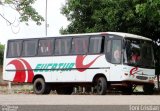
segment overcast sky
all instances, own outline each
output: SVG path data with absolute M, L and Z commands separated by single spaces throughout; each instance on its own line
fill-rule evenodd
M 1 16 L 0 19 L 0 41 L 3 45 L 7 40 L 8 39 L 12 38 L 13 39 L 20 38 L 37 37 L 44 37 L 45 35 L 45 22 L 43 22 L 41 26 L 37 26 L 35 22 L 29 22 L 29 26 L 26 26 L 25 23 L 20 23 L 19 25 L 18 18 L 18 13 L 8 6 L 0 6 L 0 13 L 4 15 L 9 21 L 13 22 L 15 23 L 11 26 L 7 23 L 6 22 Z M 62 26 L 65 27 L 69 24 L 69 23 L 66 18 L 66 17 L 61 14 L 60 13 L 60 8 L 65 4 L 65 0 L 48 0 L 48 17 L 47 15 L 49 27 L 48 28 L 48 36 L 52 36 L 59 35 L 59 30 Z M 39 13 L 40 14 L 45 18 L 45 1 L 47 0 L 37 0 L 34 6 Z

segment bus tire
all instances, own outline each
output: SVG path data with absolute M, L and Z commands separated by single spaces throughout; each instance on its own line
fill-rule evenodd
M 106 94 L 107 86 L 107 82 L 105 78 L 103 77 L 98 77 L 95 82 L 95 86 L 96 94 L 101 95 L 105 95 Z
M 56 89 L 57 94 L 58 94 L 71 95 L 73 91 L 73 87 L 61 87 Z
M 152 84 L 145 84 L 147 85 L 143 85 L 143 90 L 145 95 L 152 95 L 154 92 L 154 85 Z
M 49 84 L 45 83 L 44 79 L 42 78 L 37 78 L 34 82 L 33 89 L 36 95 L 37 94 L 49 94 L 51 90 L 51 88 Z

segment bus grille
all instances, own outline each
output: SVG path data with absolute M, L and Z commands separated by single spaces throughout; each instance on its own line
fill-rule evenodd
M 147 80 L 148 78 L 149 77 L 141 76 L 136 76 L 137 79 L 143 80 Z

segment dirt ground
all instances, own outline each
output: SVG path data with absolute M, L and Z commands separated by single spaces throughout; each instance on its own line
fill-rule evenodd
M 8 85 L 6 86 L 7 85 L 3 86 L 0 86 L 0 94 L 33 94 L 33 89 L 32 85 L 12 85 L 11 89 L 9 89 Z

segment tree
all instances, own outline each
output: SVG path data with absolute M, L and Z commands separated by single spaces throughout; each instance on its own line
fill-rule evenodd
M 4 45 L 0 44 L 0 65 L 4 64 L 3 63 L 4 51 Z
M 130 33 L 137 34 L 148 37 L 156 41 L 159 39 L 160 31 L 160 1 L 158 0 L 67 0 L 65 5 L 61 8 L 61 13 L 66 16 L 69 21 L 71 22 L 66 29 L 62 28 L 60 29 L 60 33 L 64 34 L 69 33 L 76 33 L 95 32 L 111 31 L 120 32 L 126 32 Z
M 41 25 L 41 22 L 44 21 L 44 18 L 40 15 L 38 13 L 32 6 L 32 4 L 34 4 L 36 0 L 3 0 L 5 2 L 1 2 L 3 1 L 1 0 L 0 1 L 0 5 L 2 5 L 9 4 L 14 6 L 12 8 L 16 10 L 20 15 L 20 22 L 26 22 L 27 26 L 28 24 L 27 22 L 30 20 L 34 20 L 32 21 L 36 22 L 37 25 Z M 0 13 L 1 17 L 2 17 L 6 20 L 11 24 L 11 22 L 6 19 L 8 18 L 6 18 L 1 14 Z

